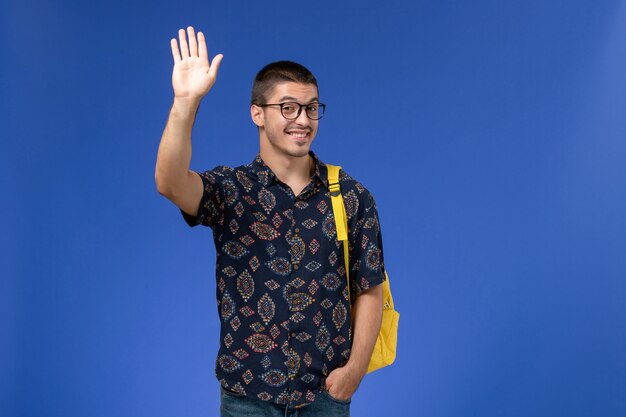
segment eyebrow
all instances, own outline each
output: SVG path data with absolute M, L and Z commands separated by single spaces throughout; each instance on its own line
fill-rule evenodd
M 284 96 L 280 99 L 278 100 L 281 102 L 287 100 L 297 102 L 297 100 L 295 97 L 289 96 Z M 319 101 L 318 97 L 314 97 L 308 102 L 310 103 Z

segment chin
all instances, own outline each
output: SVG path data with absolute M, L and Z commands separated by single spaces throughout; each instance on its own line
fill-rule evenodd
M 311 147 L 309 143 L 301 144 L 303 145 L 297 145 L 292 143 L 287 146 L 283 147 L 283 151 L 289 155 L 293 157 L 303 157 L 308 155 L 310 148 Z
M 309 152 L 309 148 L 308 147 L 306 148 L 301 148 L 297 150 L 293 151 L 287 151 L 288 154 L 293 157 L 303 157 L 307 156 Z

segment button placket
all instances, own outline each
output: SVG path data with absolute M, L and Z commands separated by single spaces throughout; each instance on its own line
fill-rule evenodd
M 291 316 L 288 337 L 288 343 L 289 347 L 296 354 L 296 358 L 300 359 L 296 347 L 298 344 L 296 342 L 297 331 L 299 324 L 293 318 L 293 311 Z M 299 238 L 300 228 L 295 226 L 299 224 L 300 220 L 298 215 L 300 211 L 295 207 L 295 203 L 302 199 L 299 195 L 294 202 L 292 229 L 292 240 Z M 300 261 L 297 254 L 295 249 L 291 256 L 292 268 L 291 279 L 296 279 L 299 274 L 298 269 L 299 271 Z M 289 376 L 289 391 L 291 395 L 296 388 L 298 376 L 293 368 Z M 287 359 L 292 362 L 295 358 L 291 357 Z M 290 364 L 292 365 L 296 366 L 298 365 Z
M 294 226 L 298 224 L 299 224 L 299 219 L 297 215 L 298 211 L 294 209 L 293 212 L 293 224 Z M 294 271 L 297 271 L 299 267 L 299 262 L 293 259 L 293 254 L 292 256 L 292 267 Z M 294 237 L 299 237 L 300 230 L 299 227 L 294 227 L 293 232 Z

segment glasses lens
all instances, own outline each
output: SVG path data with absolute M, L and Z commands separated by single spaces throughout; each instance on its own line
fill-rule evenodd
M 288 119 L 295 119 L 297 118 L 300 107 L 297 103 L 293 103 L 289 102 L 287 103 L 283 103 L 281 106 L 282 113 L 285 118 Z
M 319 119 L 323 116 L 324 112 L 324 105 L 320 103 L 312 103 L 312 104 L 307 105 L 306 110 L 308 117 L 314 120 L 318 120 Z

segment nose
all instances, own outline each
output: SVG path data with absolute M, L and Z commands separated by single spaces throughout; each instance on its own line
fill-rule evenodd
M 306 113 L 306 112 L 305 108 L 301 107 L 300 109 L 300 113 L 296 119 L 295 120 L 296 123 L 300 125 L 304 125 L 305 126 L 310 124 L 310 120 Z

